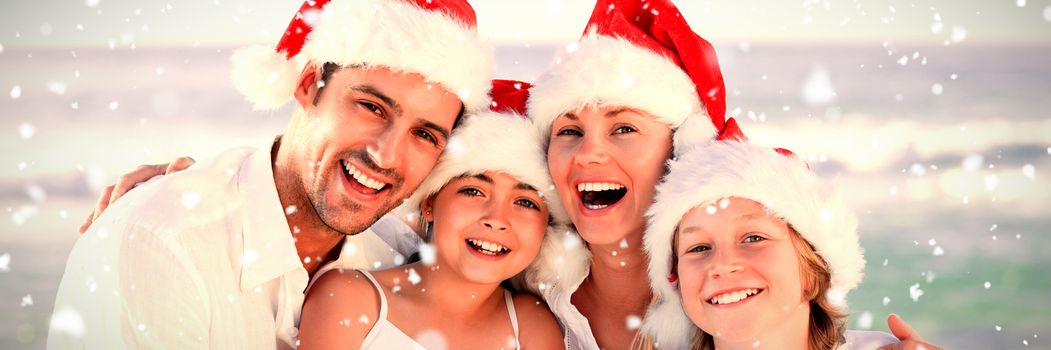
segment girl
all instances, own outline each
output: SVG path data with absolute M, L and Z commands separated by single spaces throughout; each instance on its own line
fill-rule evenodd
M 554 318 L 543 304 L 529 294 L 513 294 L 501 286 L 501 282 L 518 274 L 533 260 L 548 229 L 566 220 L 553 191 L 543 163 L 543 155 L 535 145 L 530 122 L 521 116 L 485 113 L 471 117 L 455 131 L 447 149 L 430 175 L 408 201 L 418 208 L 427 227 L 427 235 L 437 254 L 421 251 L 422 261 L 379 272 L 337 269 L 321 274 L 307 292 L 300 325 L 300 349 L 327 348 L 417 349 L 472 348 L 514 349 L 523 348 L 550 349 L 563 347 L 562 338 Z M 501 90 L 509 90 L 514 96 L 524 93 L 525 85 L 501 82 L 493 91 L 495 107 L 501 110 L 511 108 Z
M 670 172 L 657 188 L 656 203 L 649 209 L 650 223 L 644 242 L 650 259 L 649 278 L 658 302 L 649 316 L 652 321 L 663 324 L 654 334 L 655 338 L 688 340 L 691 349 L 752 349 L 761 347 L 791 349 L 870 349 L 898 341 L 889 334 L 880 332 L 844 331 L 846 294 L 861 282 L 864 260 L 858 242 L 856 218 L 838 197 L 826 194 L 807 165 L 784 150 L 775 150 L 735 141 L 716 141 L 688 152 L 669 163 Z

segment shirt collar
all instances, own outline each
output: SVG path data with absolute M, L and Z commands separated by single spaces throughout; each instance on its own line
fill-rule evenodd
M 292 234 L 285 216 L 285 211 L 278 197 L 273 171 L 271 154 L 280 137 L 260 147 L 243 162 L 237 174 L 237 192 L 243 204 L 241 212 L 241 226 L 244 245 L 242 258 L 241 287 L 243 292 L 302 267 Z

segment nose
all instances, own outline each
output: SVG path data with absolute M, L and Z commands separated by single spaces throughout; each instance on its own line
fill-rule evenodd
M 581 146 L 577 151 L 574 157 L 576 164 L 582 166 L 595 165 L 599 165 L 607 163 L 610 157 L 608 150 L 609 145 L 604 134 L 598 133 L 588 133 L 583 138 Z
M 727 277 L 743 271 L 744 267 L 743 261 L 741 257 L 735 249 L 730 248 L 728 249 L 721 249 L 715 252 L 715 255 L 709 270 L 709 276 L 714 279 L 717 279 Z
M 503 231 L 507 230 L 509 226 L 506 213 L 508 209 L 503 205 L 496 201 L 490 201 L 485 215 L 480 220 L 483 226 L 490 230 Z
M 393 169 L 398 165 L 401 160 L 402 149 L 407 140 L 406 133 L 400 131 L 393 128 L 387 128 L 366 145 L 366 150 L 369 156 L 378 167 L 385 169 Z

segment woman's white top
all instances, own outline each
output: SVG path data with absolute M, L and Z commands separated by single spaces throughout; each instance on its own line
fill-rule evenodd
M 380 298 L 380 309 L 377 321 L 367 334 L 361 345 L 361 349 L 394 349 L 417 350 L 425 350 L 427 349 L 405 333 L 387 319 L 387 313 L 388 309 L 385 295 L 381 286 L 368 271 L 359 270 L 371 282 Z M 505 302 L 510 319 L 514 335 L 516 349 L 520 348 L 518 323 L 512 296 L 509 291 L 504 290 L 504 294 Z

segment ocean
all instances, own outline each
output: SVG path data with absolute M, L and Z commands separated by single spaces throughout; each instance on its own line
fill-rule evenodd
M 850 295 L 850 329 L 886 330 L 886 313 L 899 313 L 933 343 L 948 349 L 1006 349 L 1051 348 L 1051 218 L 1051 112 L 1047 90 L 1051 92 L 1051 45 L 776 45 L 724 43 L 716 45 L 728 92 L 728 110 L 755 142 L 790 148 L 809 161 L 816 172 L 839 187 L 859 216 L 862 241 L 868 263 L 864 283 Z M 0 56 L 0 205 L 8 216 L 0 219 L 0 316 L 0 349 L 43 349 L 56 289 L 78 226 L 94 202 L 99 189 L 136 165 L 163 162 L 184 154 L 201 159 L 229 147 L 260 144 L 283 130 L 292 108 L 254 112 L 229 82 L 229 47 L 190 47 L 162 49 L 6 49 Z M 497 49 L 497 77 L 534 80 L 562 49 L 554 46 L 504 45 Z

